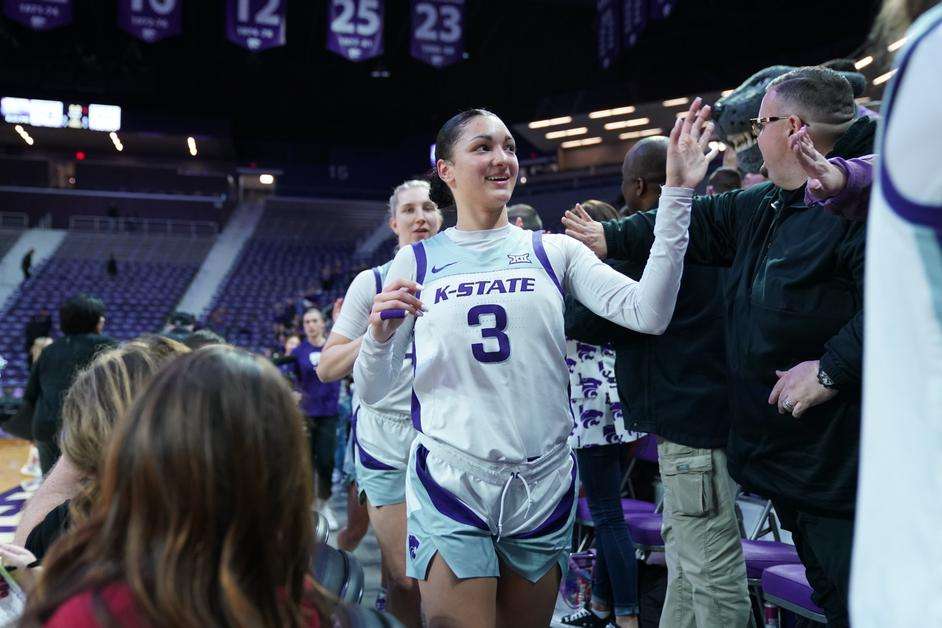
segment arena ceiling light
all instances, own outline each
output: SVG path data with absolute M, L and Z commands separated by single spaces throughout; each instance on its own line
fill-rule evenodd
M 684 105 L 689 103 L 689 97 L 682 97 L 680 98 L 671 99 L 663 101 L 662 104 L 665 107 L 672 107 L 677 106 Z
M 895 73 L 897 69 L 893 69 L 875 78 L 872 83 L 875 86 L 880 85 L 884 83 L 890 79 Z
M 638 131 L 632 131 L 619 134 L 619 140 L 627 140 L 636 139 L 663 134 L 663 129 L 659 128 L 655 128 L 651 129 L 647 129 Z
M 727 148 L 727 146 L 725 143 L 717 141 L 711 141 L 707 144 L 711 150 L 716 149 L 720 152 L 724 152 Z
M 647 117 L 640 118 L 608 123 L 603 126 L 607 130 L 613 130 L 647 125 L 651 120 Z
M 187 143 L 190 155 L 196 157 L 198 153 L 195 138 L 191 136 L 187 138 Z
M 888 45 L 887 50 L 890 52 L 894 52 L 903 46 L 907 42 L 907 37 L 904 37 Z
M 575 148 L 593 145 L 602 143 L 601 137 L 591 137 L 593 138 L 588 138 L 576 140 L 572 140 L 562 143 L 561 147 L 566 149 L 571 148 Z
M 546 139 L 555 139 L 586 134 L 588 131 L 587 127 L 578 127 L 576 128 L 568 129 L 546 133 Z
M 274 175 L 266 173 L 259 176 L 259 182 L 264 185 L 272 185 L 274 182 Z
M 31 146 L 34 144 L 34 140 L 24 128 L 24 127 L 18 124 L 13 128 L 17 132 L 27 145 Z
M 855 62 L 854 66 L 856 70 L 860 70 L 868 66 L 873 63 L 874 59 L 872 56 L 868 55 Z
M 560 117 L 530 122 L 528 126 L 531 129 L 536 129 L 567 124 L 572 122 L 572 116 L 563 116 Z
M 596 119 L 621 115 L 627 115 L 635 112 L 636 108 L 633 106 L 624 106 L 624 107 L 602 110 L 589 113 L 589 119 Z
M 117 151 L 119 152 L 123 151 L 123 144 L 115 131 L 109 132 L 109 136 L 113 143 Z

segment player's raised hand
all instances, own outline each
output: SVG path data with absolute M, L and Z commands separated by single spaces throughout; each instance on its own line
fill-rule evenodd
M 383 291 L 375 296 L 370 318 L 371 332 L 375 340 L 385 342 L 392 336 L 408 315 L 419 317 L 425 312 L 425 307 L 416 295 L 422 288 L 421 284 L 401 278 L 393 281 L 384 287 Z
M 702 99 L 698 97 L 693 102 L 684 118 L 678 118 L 670 134 L 667 156 L 666 179 L 666 186 L 695 188 L 703 179 L 710 163 L 719 153 L 718 148 L 708 149 L 714 125 L 710 120 L 711 106 L 702 106 Z

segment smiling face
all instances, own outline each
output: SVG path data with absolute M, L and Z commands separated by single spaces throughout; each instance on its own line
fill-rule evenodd
M 449 159 L 438 159 L 437 166 L 439 176 L 450 188 L 454 196 L 459 213 L 465 208 L 485 210 L 491 212 L 501 212 L 511 197 L 515 186 L 519 168 L 514 139 L 502 121 L 494 115 L 478 115 L 465 122 L 452 148 Z
M 395 214 L 389 221 L 390 228 L 397 234 L 400 247 L 407 246 L 435 235 L 440 229 L 442 222 L 442 217 L 435 203 L 430 200 L 428 188 L 423 187 L 411 187 L 398 192 Z

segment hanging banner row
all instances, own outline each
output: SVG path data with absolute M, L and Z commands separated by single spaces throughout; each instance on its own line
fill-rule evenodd
M 650 20 L 665 20 L 673 10 L 674 0 L 596 0 L 597 16 L 597 38 L 599 62 L 603 68 L 608 68 L 613 64 L 622 52 L 634 46 Z
M 465 56 L 465 0 L 411 0 L 411 30 L 410 53 L 414 58 L 438 68 L 456 63 Z M 363 61 L 382 55 L 384 51 L 385 0 L 327 0 L 327 49 L 351 61 Z M 232 42 L 254 52 L 286 45 L 286 0 L 226 0 L 226 37 Z M 182 0 L 118 0 L 118 24 L 124 30 L 149 44 L 182 33 Z M 38 32 L 68 25 L 72 20 L 72 0 L 3 0 L 5 16 Z

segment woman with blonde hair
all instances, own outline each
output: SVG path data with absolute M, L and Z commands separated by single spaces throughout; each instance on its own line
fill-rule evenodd
M 46 480 L 34 496 L 14 539 L 14 545 L 25 546 L 36 558 L 41 559 L 52 542 L 70 525 L 84 518 L 97 497 L 99 467 L 115 426 L 127 412 L 136 397 L 167 362 L 190 351 L 179 342 L 160 336 L 143 336 L 99 355 L 78 374 L 63 403 L 60 445 L 63 455 Z M 5 552 L 0 546 L 0 556 Z

